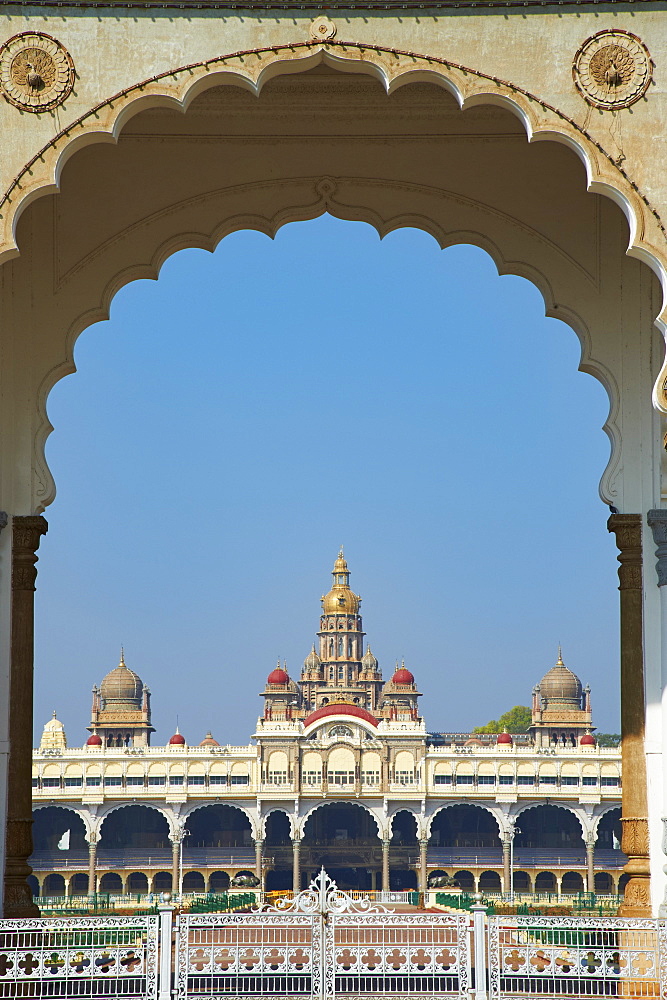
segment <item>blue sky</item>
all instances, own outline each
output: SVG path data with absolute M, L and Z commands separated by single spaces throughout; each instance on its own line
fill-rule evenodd
M 597 491 L 610 449 L 602 428 L 608 409 L 606 392 L 592 377 L 578 372 L 579 342 L 570 327 L 546 317 L 538 289 L 516 276 L 499 276 L 489 255 L 470 245 L 441 250 L 428 234 L 402 229 L 381 241 L 371 227 L 325 218 L 280 229 L 275 240 L 247 230 L 225 238 L 213 255 L 194 249 L 168 259 L 157 282 L 135 281 L 115 297 L 109 319 L 81 335 L 75 353 L 78 372 L 53 388 L 48 409 L 54 428 L 46 452 L 59 489 L 40 552 L 36 613 L 36 732 L 56 708 L 72 746 L 84 742 L 92 688 L 118 661 L 119 648 L 152 691 L 156 742 L 165 742 L 177 725 L 193 744 L 210 729 L 221 742 L 246 743 L 262 706 L 257 694 L 279 656 L 296 676 L 316 634 L 320 605 L 339 545 L 344 544 L 369 640 L 387 678 L 403 657 L 423 691 L 422 709 L 430 730 L 467 730 L 519 703 L 529 704 L 532 687 L 555 661 L 559 641 L 567 664 L 592 688 L 594 718 L 601 731 L 618 730 L 618 621 L 615 547 Z

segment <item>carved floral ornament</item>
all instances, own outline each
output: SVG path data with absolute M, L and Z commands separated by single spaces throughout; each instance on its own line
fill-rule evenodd
M 653 64 L 647 47 L 632 33 L 619 29 L 600 31 L 586 40 L 576 54 L 573 66 L 574 83 L 584 99 L 593 106 L 605 110 L 614 110 L 629 107 L 644 95 L 651 81 Z
M 35 32 L 24 32 L 8 40 L 0 49 L 0 88 L 6 100 L 20 109 L 33 113 L 46 112 L 63 103 L 72 91 L 75 75 L 73 60 L 65 48 L 56 40 L 47 34 Z

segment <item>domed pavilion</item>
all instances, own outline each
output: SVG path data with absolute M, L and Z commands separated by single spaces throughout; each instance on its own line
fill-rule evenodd
M 536 747 L 565 746 L 576 747 L 584 734 L 588 734 L 592 728 L 592 720 L 590 696 L 590 687 L 583 687 L 579 678 L 563 662 L 561 649 L 559 646 L 557 662 L 544 676 L 533 690 L 532 720 L 531 731 L 534 737 Z
M 93 687 L 91 722 L 88 730 L 102 739 L 104 746 L 112 747 L 150 746 L 150 734 L 155 731 L 151 724 L 150 691 L 138 675 L 125 664 L 122 648 L 119 664 L 105 676 L 99 688 Z

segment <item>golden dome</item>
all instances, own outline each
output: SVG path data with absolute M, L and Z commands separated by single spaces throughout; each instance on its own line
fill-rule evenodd
M 555 703 L 581 708 L 582 684 L 578 677 L 564 665 L 560 649 L 556 665 L 547 672 L 540 682 L 540 695 L 548 703 Z
M 111 707 L 117 709 L 124 707 L 133 710 L 139 710 L 141 706 L 143 683 L 137 674 L 125 665 L 122 649 L 119 665 L 105 676 L 101 684 L 100 692 L 105 710 Z
M 324 614 L 358 614 L 361 598 L 352 592 L 349 586 L 349 570 L 341 548 L 332 572 L 333 578 L 333 586 L 329 593 L 321 599 Z

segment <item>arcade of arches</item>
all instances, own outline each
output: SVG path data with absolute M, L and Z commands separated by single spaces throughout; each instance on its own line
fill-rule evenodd
M 321 36 L 312 37 L 314 8 L 249 18 L 199 3 L 196 18 L 183 9 L 137 18 L 131 2 L 96 10 L 72 2 L 54 12 L 45 5 L 38 26 L 68 53 L 76 70 L 76 86 L 56 95 L 57 113 L 24 114 L 15 99 L 0 102 L 3 154 L 0 171 L 0 331 L 2 335 L 0 509 L 9 528 L 0 533 L 0 734 L 1 824 L 7 827 L 4 912 L 18 916 L 33 912 L 29 899 L 32 630 L 36 551 L 47 524 L 42 516 L 55 491 L 44 455 L 47 395 L 54 382 L 73 370 L 72 345 L 83 328 L 106 315 L 114 291 L 131 279 L 155 274 L 165 257 L 184 246 L 211 247 L 228 232 L 247 225 L 271 233 L 279 224 L 328 211 L 339 217 L 367 221 L 383 232 L 401 224 L 425 227 L 442 245 L 466 239 L 487 248 L 500 268 L 530 277 L 544 294 L 547 312 L 570 323 L 582 341 L 582 368 L 600 379 L 610 394 L 609 436 L 613 451 L 600 488 L 620 550 L 623 761 L 623 839 L 629 859 L 625 913 L 657 911 L 664 891 L 661 827 L 664 793 L 662 690 L 667 678 L 667 520 L 662 419 L 666 411 L 661 280 L 667 272 L 667 182 L 662 168 L 667 117 L 665 13 L 609 1 L 590 9 L 559 2 L 557 20 L 550 15 L 550 0 L 528 12 L 489 0 L 479 12 L 437 7 L 427 19 L 408 3 L 378 15 L 357 7 L 337 24 L 335 11 Z M 644 46 L 646 81 L 592 113 L 578 69 L 579 53 L 602 28 L 622 47 L 630 34 Z M 348 844 L 314 844 L 304 851 L 328 851 L 345 871 L 365 866 L 376 879 L 377 856 L 363 820 L 339 819 Z M 6 7 L 3 41 L 35 26 L 19 8 Z M 410 826 L 401 824 L 401 841 L 394 846 L 409 859 Z M 377 711 L 388 722 L 401 699 L 388 699 Z M 481 821 L 469 834 L 482 839 L 490 835 Z M 382 841 L 381 868 L 393 848 Z M 491 879 L 488 865 L 477 876 Z

